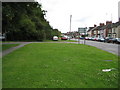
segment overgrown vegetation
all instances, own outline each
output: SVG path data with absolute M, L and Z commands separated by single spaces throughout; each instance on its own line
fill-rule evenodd
M 53 29 L 50 25 L 48 21 L 45 19 L 46 11 L 41 9 L 42 5 L 36 2 L 3 2 L 2 5 L 2 27 L 3 25 L 2 30 L 3 28 L 2 33 L 6 35 L 6 40 L 14 41 L 27 40 L 37 40 L 42 41 L 47 39 L 47 40 L 51 39 L 54 35 L 59 36 L 60 36 L 61 32 L 57 29 Z

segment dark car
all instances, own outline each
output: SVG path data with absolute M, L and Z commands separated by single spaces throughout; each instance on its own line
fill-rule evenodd
M 111 41 L 113 44 L 117 42 L 117 39 L 115 38 L 114 37 Z
M 106 37 L 105 42 L 110 43 L 112 42 L 113 38 L 107 38 Z
M 85 37 L 80 37 L 80 39 L 85 39 Z

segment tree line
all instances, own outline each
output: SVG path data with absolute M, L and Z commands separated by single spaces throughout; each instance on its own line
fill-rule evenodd
M 2 33 L 5 34 L 6 38 L 6 40 L 10 40 L 15 41 L 20 40 L 18 41 L 27 40 L 36 40 L 40 41 L 47 40 L 51 39 L 52 37 L 56 35 L 56 36 L 60 36 L 61 32 L 57 29 L 53 29 L 50 25 L 49 23 L 45 18 L 46 11 L 44 10 L 42 10 L 42 5 L 37 2 L 3 2 L 2 5 Z

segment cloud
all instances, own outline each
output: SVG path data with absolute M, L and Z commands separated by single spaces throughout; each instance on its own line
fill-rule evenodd
M 88 21 L 89 18 L 91 18 L 91 16 L 87 16 L 83 17 L 79 18 L 81 19 L 77 19 L 74 21 L 79 22 L 83 22 L 83 23 Z
M 60 32 L 65 32 L 69 31 L 70 25 L 70 15 L 72 15 L 72 30 L 76 30 L 79 28 L 77 27 L 85 26 L 90 27 L 94 25 L 94 24 L 105 23 L 106 20 L 111 20 L 111 14 L 112 12 L 113 22 L 117 22 L 118 18 L 118 1 L 120 0 L 36 0 L 43 4 L 42 5 L 44 10 L 47 10 L 46 16 L 47 16 L 46 18 L 54 28 L 57 28 L 62 31 Z M 108 13 L 108 15 L 105 14 Z

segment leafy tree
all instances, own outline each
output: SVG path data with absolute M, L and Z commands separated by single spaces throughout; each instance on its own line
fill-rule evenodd
M 2 18 L 3 16 L 2 23 L 3 28 L 2 32 L 6 34 L 6 39 L 9 40 L 38 40 L 42 41 L 48 39 L 50 39 L 55 35 L 59 36 L 61 34 L 59 30 L 57 29 L 53 29 L 50 25 L 49 23 L 44 17 L 46 13 L 46 11 L 41 9 L 41 5 L 39 3 L 35 2 L 23 2 L 25 3 L 21 2 L 3 2 L 2 5 L 3 12 L 2 13 Z

